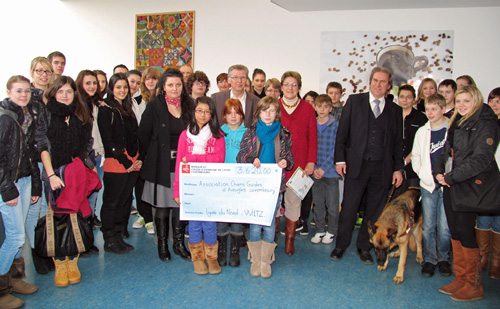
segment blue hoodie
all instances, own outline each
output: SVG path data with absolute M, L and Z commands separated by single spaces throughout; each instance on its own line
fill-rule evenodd
M 233 130 L 225 123 L 221 128 L 224 133 L 228 135 L 225 138 L 225 142 L 226 152 L 225 159 L 224 163 L 236 163 L 236 157 L 240 149 L 240 145 L 243 135 L 247 128 L 242 124 L 237 130 Z

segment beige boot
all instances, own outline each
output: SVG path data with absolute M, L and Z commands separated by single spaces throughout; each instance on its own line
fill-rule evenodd
M 453 266 L 454 274 L 455 278 L 453 282 L 447 285 L 441 287 L 439 290 L 442 293 L 449 295 L 457 291 L 465 286 L 465 259 L 463 251 L 463 248 L 461 244 L 458 240 L 451 239 L 452 246 L 453 252 Z
M 68 273 L 67 266 L 67 261 L 65 260 L 61 261 L 54 258 L 53 258 L 55 266 L 55 285 L 58 287 L 65 287 L 69 285 Z
M 262 241 L 261 258 L 261 274 L 262 278 L 267 278 L 271 277 L 272 273 L 271 266 L 270 264 L 275 260 L 275 254 L 274 254 L 276 246 L 276 243 L 271 243 L 264 241 Z
M 218 262 L 217 256 L 218 250 L 218 242 L 212 245 L 207 245 L 203 240 L 202 242 L 204 245 L 205 255 L 205 259 L 207 263 L 208 267 L 208 270 L 210 274 L 217 274 L 221 272 L 221 268 Z
M 191 252 L 191 259 L 193 263 L 194 268 L 194 272 L 197 274 L 202 275 L 208 274 L 208 270 L 206 265 L 205 262 L 205 257 L 203 241 L 202 242 L 194 244 L 188 242 L 188 245 Z
M 261 276 L 261 253 L 262 241 L 253 242 L 249 241 L 247 241 L 248 249 L 249 249 L 248 258 L 251 262 L 251 265 L 250 272 L 252 276 L 259 277 Z
M 500 233 L 492 232 L 492 254 L 490 266 L 489 277 L 493 279 L 500 279 Z
M 24 305 L 24 301 L 10 294 L 12 293 L 11 275 L 10 270 L 7 274 L 1 275 L 0 276 L 0 308 L 19 308 L 23 306 Z
M 483 230 L 475 228 L 476 234 L 476 238 L 480 252 L 481 256 L 481 267 L 482 269 L 486 269 L 488 265 L 490 249 L 491 241 L 491 230 Z
M 68 256 L 67 258 L 67 266 L 68 276 L 68 280 L 70 284 L 75 284 L 80 282 L 81 280 L 81 274 L 79 270 L 77 265 L 79 257 L 79 255 L 72 260 L 69 260 Z
M 38 287 L 32 284 L 26 282 L 22 280 L 25 276 L 25 267 L 24 258 L 20 257 L 15 259 L 14 260 L 10 270 L 11 274 L 11 280 L 12 284 L 13 292 L 21 294 L 31 294 L 35 293 L 38 289 Z

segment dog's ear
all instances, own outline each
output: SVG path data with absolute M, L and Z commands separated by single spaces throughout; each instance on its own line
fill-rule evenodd
M 374 225 L 371 221 L 368 221 L 367 226 L 369 234 L 372 235 L 376 233 L 377 227 L 378 226 Z
M 390 227 L 387 231 L 387 236 L 389 239 L 394 240 L 396 238 L 397 234 L 397 229 L 391 228 Z

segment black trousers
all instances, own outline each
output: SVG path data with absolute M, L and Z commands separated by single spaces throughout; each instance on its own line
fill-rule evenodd
M 443 199 L 445 211 L 446 216 L 452 239 L 460 241 L 463 247 L 470 248 L 478 248 L 475 232 L 475 228 L 477 215 L 476 213 L 464 212 L 456 212 L 452 210 L 452 206 L 451 193 L 449 187 L 443 187 Z
M 139 172 L 123 173 L 111 173 L 105 172 L 103 179 L 104 184 L 103 203 L 101 211 L 102 231 L 105 237 L 112 237 L 121 229 L 124 223 L 123 218 L 124 208 L 127 201 L 131 194 L 137 180 Z
M 138 212 L 144 219 L 146 223 L 152 222 L 153 220 L 152 207 L 151 205 L 147 203 L 142 201 L 142 197 L 145 181 L 145 180 L 140 177 L 138 177 L 135 187 L 135 191 L 136 203 Z
M 375 223 L 382 211 L 387 200 L 389 190 L 387 185 L 382 184 L 382 161 L 371 161 L 363 160 L 362 167 L 362 172 L 358 178 L 354 179 L 347 177 L 345 179 L 343 200 L 339 220 L 339 227 L 336 244 L 336 248 L 343 249 L 347 249 L 350 244 L 355 223 L 357 218 L 357 213 L 364 196 L 366 199 L 366 207 L 363 218 L 363 222 L 358 234 L 357 241 L 357 249 L 369 250 L 373 247 L 369 242 L 369 238 L 367 226 L 368 221 Z

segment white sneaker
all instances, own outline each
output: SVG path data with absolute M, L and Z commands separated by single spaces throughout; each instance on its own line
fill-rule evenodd
M 145 226 L 148 234 L 155 234 L 155 232 L 154 223 L 152 222 L 148 222 L 150 223 L 146 223 Z
M 145 223 L 145 221 L 143 217 L 142 216 L 138 216 L 140 217 L 134 222 L 132 227 L 135 229 L 139 229 L 143 227 Z
M 322 243 L 324 244 L 328 244 L 332 243 L 335 237 L 335 235 L 333 234 L 331 234 L 328 232 L 327 231 L 322 239 Z
M 325 233 L 316 233 L 312 239 L 311 237 L 311 242 L 316 244 L 320 243 L 322 239 L 325 235 Z

